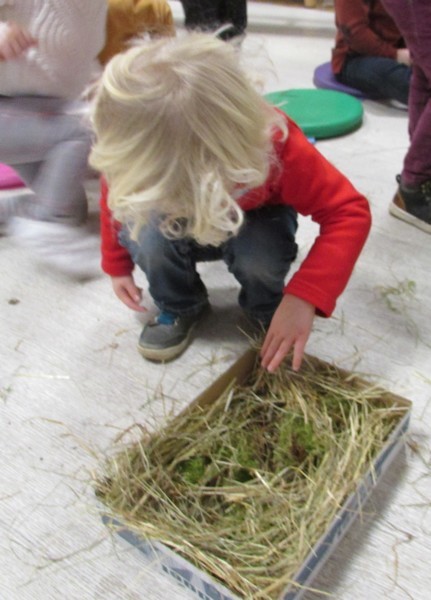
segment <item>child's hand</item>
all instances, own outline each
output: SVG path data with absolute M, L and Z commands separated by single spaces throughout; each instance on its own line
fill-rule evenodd
M 293 347 L 292 369 L 296 371 L 300 368 L 303 357 L 305 346 L 311 331 L 315 313 L 315 307 L 311 304 L 297 297 L 290 294 L 286 294 L 277 309 L 273 317 L 262 347 L 260 354 L 262 367 L 267 369 L 269 372 L 273 372 L 277 369 L 288 352 Z
M 132 274 L 127 276 L 111 277 L 111 280 L 114 291 L 118 298 L 127 306 L 131 309 L 140 312 L 145 312 L 147 309 L 140 304 L 142 299 L 142 290 L 136 286 Z
M 37 40 L 25 29 L 16 23 L 10 22 L 5 32 L 0 38 L 0 60 L 11 60 L 19 57 L 29 48 L 37 44 Z

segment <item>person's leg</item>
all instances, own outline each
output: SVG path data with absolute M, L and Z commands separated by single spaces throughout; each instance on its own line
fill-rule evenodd
M 199 251 L 199 247 L 190 240 L 169 240 L 163 236 L 154 223 L 142 228 L 136 241 L 132 240 L 127 227 L 123 227 L 119 237 L 120 243 L 128 249 L 134 263 L 144 271 L 148 279 L 150 293 L 160 312 L 156 318 L 145 325 L 139 338 L 138 349 L 145 358 L 160 362 L 172 360 L 184 351 L 190 342 L 193 329 L 208 307 L 208 297 L 206 289 L 196 269 L 196 259 L 218 258 Z
M 221 10 L 221 4 L 220 0 L 181 0 L 185 16 L 185 26 L 190 29 L 200 29 L 204 30 L 208 29 L 213 30 L 220 26 Z
M 74 108 L 61 99 L 32 97 L 10 98 L 0 97 L 0 151 L 1 161 L 14 167 L 31 186 L 32 195 L 12 198 L 8 203 L 0 203 L 0 223 L 5 215 L 4 223 L 8 233 L 14 236 L 17 243 L 29 250 L 32 257 L 49 267 L 74 277 L 85 278 L 100 275 L 100 241 L 98 236 L 92 235 L 83 227 L 77 227 L 85 220 L 87 213 L 87 201 L 83 185 L 87 170 L 87 159 L 91 143 L 90 133 L 79 114 L 68 114 L 67 110 Z
M 409 148 L 405 156 L 401 175 L 397 177 L 399 184 L 398 189 L 389 208 L 391 214 L 421 229 L 427 233 L 431 233 L 431 82 L 431 78 L 426 77 L 419 65 L 414 65 L 409 106 L 409 123 L 410 143 Z
M 196 269 L 195 243 L 187 239 L 168 240 L 153 223 L 142 228 L 136 241 L 131 239 L 130 234 L 126 225 L 120 232 L 120 243 L 128 249 L 133 261 L 146 275 L 149 286 L 149 291 L 155 303 L 159 309 L 176 315 L 187 316 L 196 316 L 208 305 L 208 296 L 207 291 Z
M 238 235 L 227 241 L 223 247 L 225 263 L 241 285 L 239 300 L 240 305 L 252 320 L 261 322 L 265 327 L 269 323 L 282 298 L 286 275 L 297 254 L 297 246 L 295 242 L 295 234 L 297 227 L 296 212 L 289 207 L 280 205 L 266 207 L 245 213 L 245 222 Z
M 392 99 L 406 105 L 408 104 L 409 88 L 411 73 L 411 68 L 392 59 L 383 57 L 363 56 L 350 58 L 347 60 L 341 72 L 337 78 L 341 83 L 360 90 L 370 97 L 378 99 Z
M 413 63 L 413 71 L 409 101 L 409 124 L 410 146 L 405 159 L 402 180 L 406 185 L 418 185 L 431 179 L 431 55 L 429 51 L 431 44 L 431 3 L 427 0 L 411 0 L 407 3 L 403 0 L 384 0 L 383 4 L 393 18 L 405 40 L 411 54 Z
M 19 98 L 7 99 L 3 97 L 0 100 L 0 161 L 12 166 L 26 177 L 34 195 L 32 201 L 34 212 L 31 217 L 35 219 L 77 225 L 85 220 L 87 213 L 87 201 L 83 185 L 88 169 L 87 162 L 91 144 L 91 134 L 81 115 L 63 113 L 64 101 L 50 98 Z
M 223 9 L 220 17 L 221 23 L 228 23 L 232 24 L 232 29 L 227 29 L 218 36 L 222 39 L 228 40 L 236 36 L 244 34 L 247 26 L 247 5 L 246 0 L 224 0 Z
M 404 184 L 411 186 L 419 185 L 426 181 L 431 180 L 431 74 L 428 78 L 419 65 L 414 65 L 411 89 L 411 100 L 409 106 L 409 123 L 410 145 L 405 157 L 402 178 Z
M 431 43 L 431 5 L 428 0 L 412 0 L 407 3 L 401 0 L 384 0 L 385 7 L 394 19 L 404 38 L 412 56 L 413 70 L 409 100 L 409 123 L 410 145 L 404 159 L 403 169 L 399 179 L 399 187 L 390 206 L 391 214 L 431 234 L 431 56 L 429 50 Z
M 17 173 L 26 187 L 15 189 L 10 189 L 7 194 L 2 196 L 0 200 L 0 234 L 7 233 L 8 224 L 13 217 L 17 217 L 31 218 L 38 209 L 34 202 L 34 194 L 31 190 L 33 180 L 39 168 L 39 164 L 35 163 L 29 163 L 31 164 L 14 165 L 14 169 Z

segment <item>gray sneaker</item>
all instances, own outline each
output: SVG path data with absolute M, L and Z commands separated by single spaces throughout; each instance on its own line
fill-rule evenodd
M 191 335 L 195 327 L 203 314 L 208 309 L 205 309 L 197 315 L 191 316 L 177 316 L 163 310 L 156 318 L 145 325 L 140 336 L 138 344 L 138 349 L 142 356 L 149 360 L 160 362 L 167 362 L 179 356 L 187 347 L 191 340 Z

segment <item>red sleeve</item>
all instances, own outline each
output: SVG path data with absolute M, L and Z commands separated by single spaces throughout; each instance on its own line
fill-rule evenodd
M 120 224 L 114 220 L 111 212 L 108 206 L 108 197 L 109 193 L 106 181 L 102 177 L 101 182 L 100 211 L 101 227 L 101 234 L 102 268 L 104 272 L 113 277 L 128 275 L 133 271 L 134 265 L 132 260 L 127 250 L 118 242 L 118 235 Z
M 392 20 L 380 4 L 376 3 L 370 10 L 370 3 L 362 0 L 335 0 L 336 25 L 350 50 L 360 55 L 371 56 L 378 56 L 396 59 L 396 50 L 394 38 L 401 38 Z M 373 18 L 376 26 L 380 27 L 382 35 L 378 34 L 371 25 L 370 16 L 371 11 L 373 11 Z
M 326 160 L 308 140 L 294 123 L 289 122 L 289 134 L 282 152 L 283 169 L 278 190 L 281 202 L 291 205 L 302 215 L 311 217 L 320 227 L 319 233 L 311 249 L 298 270 L 285 287 L 285 293 L 290 293 L 312 303 L 321 315 L 330 316 L 335 307 L 336 300 L 346 286 L 370 230 L 371 220 L 368 202 L 338 170 Z

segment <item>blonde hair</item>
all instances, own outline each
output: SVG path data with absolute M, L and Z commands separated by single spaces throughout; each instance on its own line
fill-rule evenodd
M 273 155 L 273 135 L 276 128 L 288 135 L 284 118 L 265 102 L 242 71 L 234 48 L 208 34 L 191 34 L 181 38 L 141 41 L 126 52 L 113 58 L 105 68 L 95 99 L 92 120 L 97 138 L 90 156 L 90 164 L 105 175 L 109 188 L 109 207 L 119 222 L 132 224 L 135 233 L 152 218 L 157 217 L 162 231 L 167 237 L 191 236 L 200 244 L 218 245 L 237 232 L 243 221 L 243 214 L 234 197 L 239 188 L 251 188 L 261 185 L 267 179 Z

